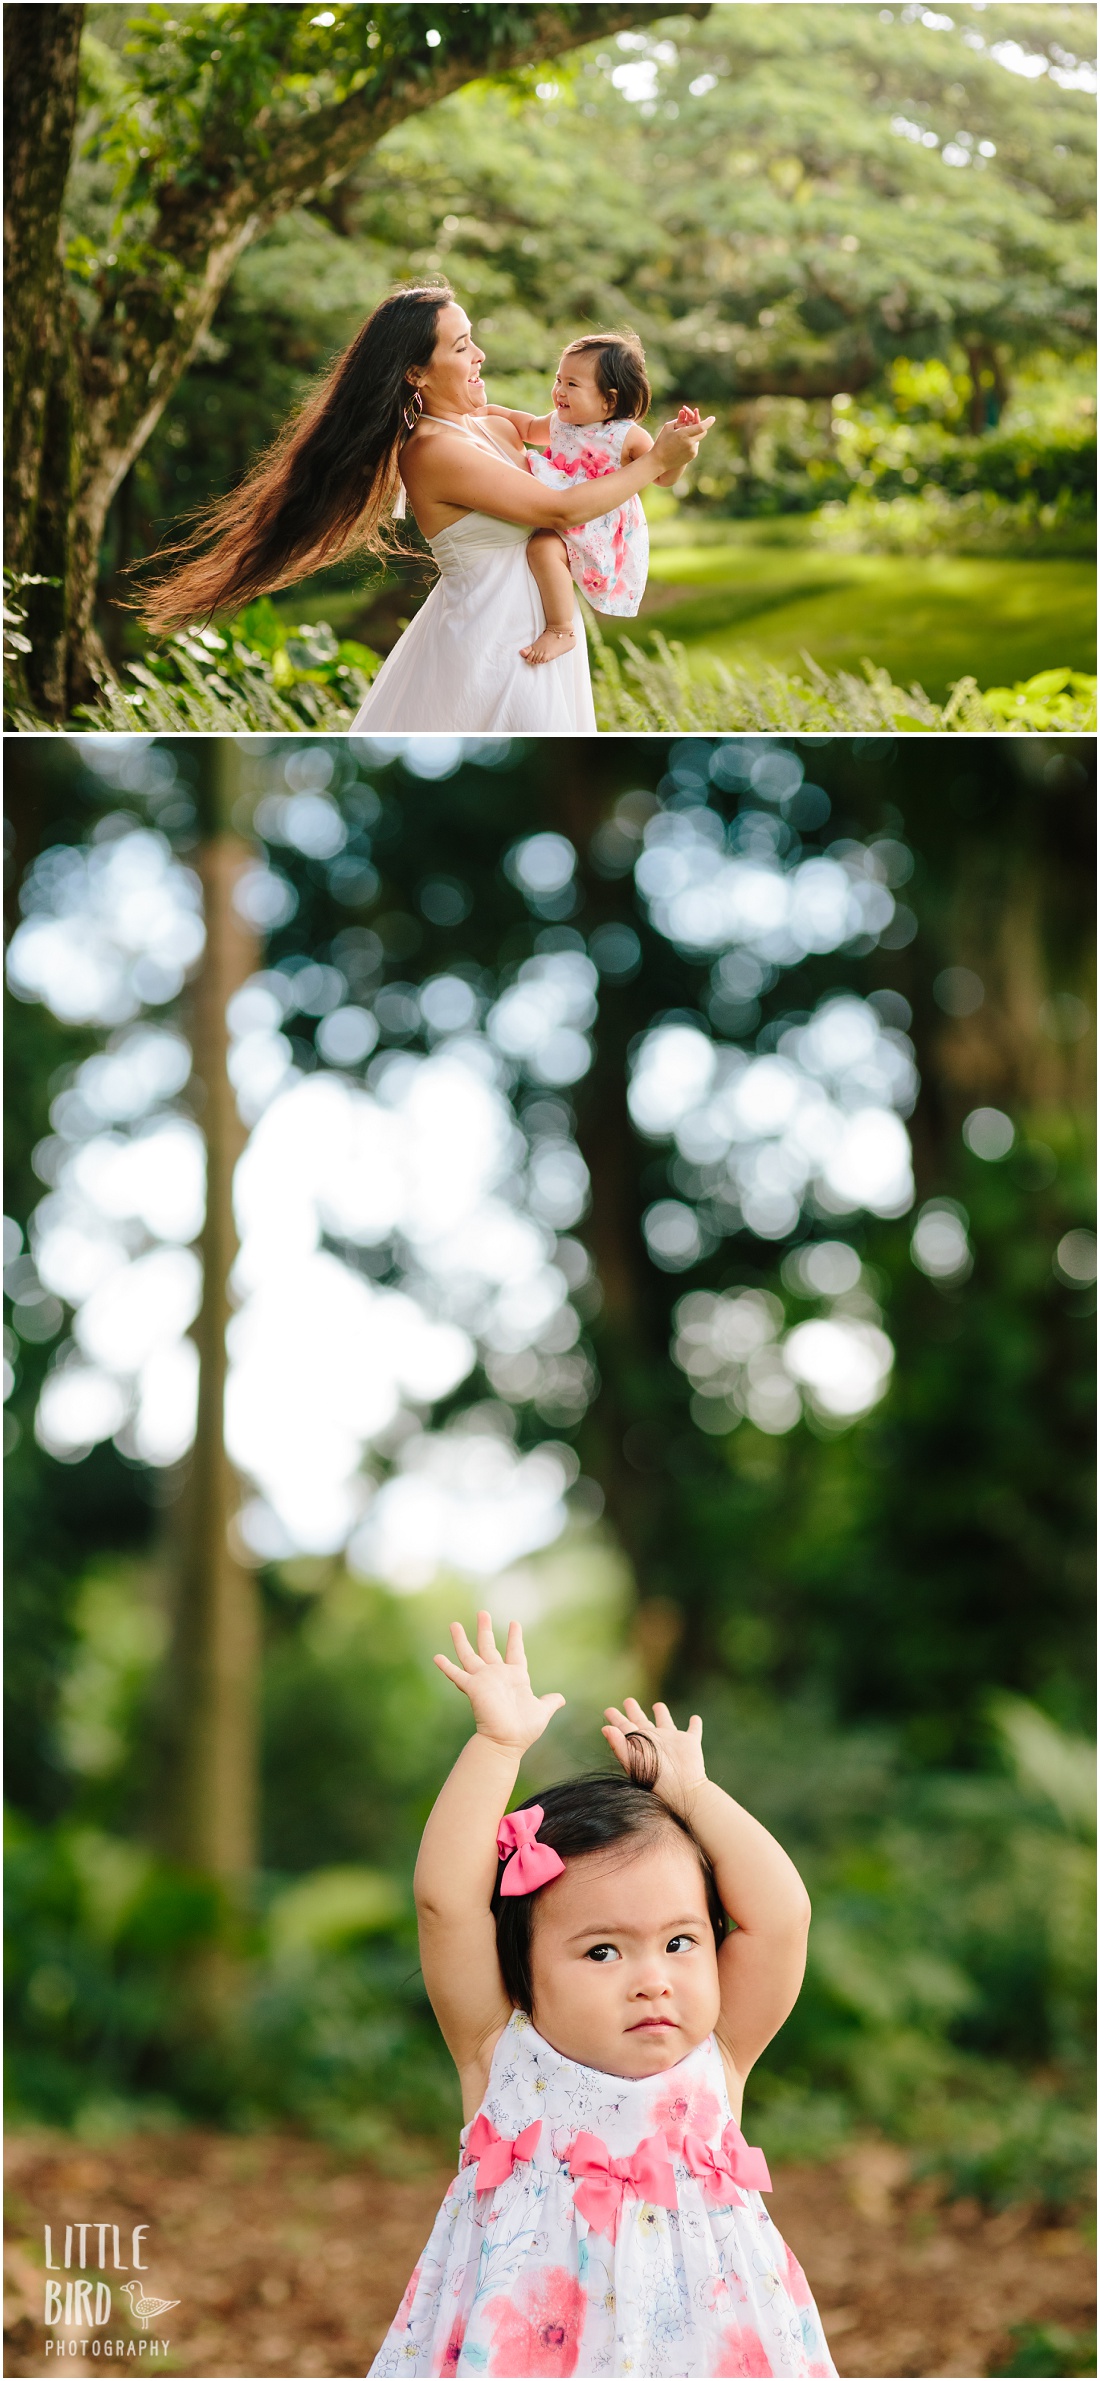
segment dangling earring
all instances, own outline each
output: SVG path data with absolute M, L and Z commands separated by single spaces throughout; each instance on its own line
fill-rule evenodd
M 402 415 L 406 428 L 410 433 L 414 430 L 423 410 L 423 401 L 419 388 L 413 386 L 411 401 L 404 406 Z

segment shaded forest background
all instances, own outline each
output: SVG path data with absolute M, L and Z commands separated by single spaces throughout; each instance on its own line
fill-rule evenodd
M 750 778 L 756 748 L 698 739 L 444 753 L 433 778 L 418 750 L 268 739 L 227 782 L 225 748 L 195 740 L 124 747 L 23 743 L 9 765 L 11 922 L 30 866 L 150 826 L 208 888 L 219 834 L 293 890 L 292 911 L 246 964 L 355 972 L 355 1011 L 374 1018 L 375 1063 L 431 1046 L 432 983 L 463 981 L 491 1002 L 559 954 L 594 954 L 592 1051 L 550 1092 L 516 1059 L 508 1098 L 532 1150 L 580 1153 L 588 1203 L 561 1243 L 580 1331 L 567 1355 L 525 1371 L 489 1356 L 421 1417 L 431 1433 L 507 1425 L 516 1450 L 574 1449 L 565 1532 L 484 1587 L 456 1569 L 402 1588 L 337 1554 L 270 1556 L 236 1541 L 226 1593 L 255 1600 L 262 1665 L 254 1838 L 242 1775 L 238 1838 L 205 1837 L 193 1810 L 165 1661 L 181 1547 L 199 1545 L 186 1463 L 143 1463 L 125 1429 L 64 1463 L 35 1434 L 40 1394 L 75 1355 L 65 1303 L 36 1288 L 24 1254 L 78 1069 L 105 1041 L 25 996 L 9 1001 L 8 1795 L 12 2106 L 93 2140 L 195 2116 L 237 2129 L 287 2121 L 398 2166 L 457 2123 L 454 2082 L 419 1985 L 408 1881 L 424 1814 L 466 1728 L 430 1658 L 454 1612 L 523 1609 L 537 1682 L 563 1688 L 570 1705 L 521 1783 L 592 1764 L 602 1703 L 628 1688 L 704 1712 L 711 1769 L 773 1827 L 806 1869 L 816 1913 L 807 1989 L 750 2084 L 748 2127 L 772 2155 L 826 2156 L 876 2130 L 956 2192 L 1076 2206 L 1087 2169 L 1090 1996 L 1090 1120 L 1092 747 L 1080 741 L 950 745 L 878 738 L 793 744 L 786 811 Z M 722 1048 L 765 1054 L 842 990 L 909 1024 L 921 1086 L 910 1124 L 917 1197 L 905 1215 L 801 1219 L 771 1238 L 717 1214 L 702 1173 L 632 1125 L 624 1093 L 640 1037 L 677 1020 Z M 898 928 L 737 982 L 659 928 L 633 877 L 645 822 L 689 819 L 735 842 L 764 832 L 786 863 L 876 847 L 898 881 Z M 813 1308 L 800 1265 L 822 1234 L 853 1249 L 895 1359 L 886 1396 L 847 1427 L 813 1411 L 762 1422 L 699 1397 L 672 1351 L 685 1294 L 762 1295 L 788 1326 Z M 159 1013 L 191 1039 L 206 1086 L 168 1104 L 226 1135 L 210 1104 L 211 945 L 190 993 Z M 343 823 L 338 856 L 312 854 L 272 824 L 304 764 Z M 336 1063 L 323 1000 L 286 1026 L 303 1080 Z M 515 857 L 538 834 L 574 855 L 555 887 L 526 878 Z M 237 1493 L 202 1437 L 191 1474 L 209 1487 L 207 1525 Z M 400 1287 L 408 1258 L 337 1243 L 341 1261 Z M 946 1214 L 957 1258 L 930 1270 L 916 1219 Z M 196 1330 L 216 1377 L 220 1305 L 209 1299 Z M 370 1466 L 383 1484 L 400 1466 L 400 1447 L 383 1441 Z M 235 1743 L 251 1776 L 249 1687 Z M 984 1141 L 965 1121 L 987 1109 L 1002 1121 Z

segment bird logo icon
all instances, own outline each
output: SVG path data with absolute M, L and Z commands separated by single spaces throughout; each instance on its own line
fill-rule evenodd
M 133 2316 L 143 2330 L 147 2332 L 149 2322 L 180 2303 L 178 2300 L 147 2297 L 142 2294 L 140 2285 L 132 2281 L 123 2286 L 123 2294 L 129 2297 Z

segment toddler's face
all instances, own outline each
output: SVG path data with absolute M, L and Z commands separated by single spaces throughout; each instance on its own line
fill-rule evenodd
M 553 403 L 556 413 L 564 420 L 580 425 L 602 422 L 610 416 L 611 402 L 599 389 L 596 378 L 594 353 L 571 354 L 567 352 L 561 359 L 553 389 Z
M 700 1863 L 688 1841 L 668 1827 L 635 1850 L 628 1843 L 567 1860 L 563 1874 L 540 1892 L 533 1915 L 531 1954 L 534 2026 L 563 2057 L 632 2080 L 659 2074 L 689 2054 L 713 2029 L 720 2011 L 717 1954 Z

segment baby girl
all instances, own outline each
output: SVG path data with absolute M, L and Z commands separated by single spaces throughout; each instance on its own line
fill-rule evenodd
M 554 413 L 543 418 L 491 405 L 485 412 L 507 417 L 527 444 L 542 450 L 527 455 L 527 468 L 546 485 L 558 487 L 577 479 L 601 477 L 636 459 L 654 444 L 640 424 L 652 401 L 643 351 L 634 334 L 596 334 L 576 340 L 563 352 L 553 390 Z M 636 615 L 645 586 L 648 560 L 648 532 L 641 501 L 635 496 L 613 511 L 560 537 L 555 530 L 535 530 L 527 545 L 527 558 L 540 592 L 545 618 L 544 631 L 521 653 L 532 664 L 554 660 L 574 644 L 572 579 L 599 613 L 618 616 Z M 683 425 L 699 418 L 692 408 L 682 408 L 678 419 Z M 658 479 L 656 485 L 672 485 L 674 474 Z
M 474 1650 L 460 1624 L 451 1625 L 457 1662 L 438 1654 L 436 1664 L 470 1701 L 476 1727 L 429 1815 L 415 1874 L 422 1966 L 433 2007 L 459 2073 L 464 2116 L 460 2165 L 371 2375 L 634 2376 L 835 2375 L 810 2290 L 759 2198 L 771 2186 L 763 2154 L 745 2142 L 738 2123 L 746 2075 L 793 2006 L 802 1982 L 809 1904 L 798 1874 L 773 1837 L 705 1775 L 699 1719 L 680 1732 L 660 1702 L 652 1724 L 634 1699 L 608 1711 L 603 1734 L 623 1771 L 550 1786 L 506 1816 L 521 1761 L 565 1699 L 532 1691 L 519 1623 L 511 1623 L 503 1657 L 482 1611 Z

